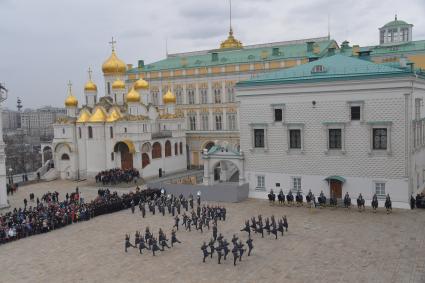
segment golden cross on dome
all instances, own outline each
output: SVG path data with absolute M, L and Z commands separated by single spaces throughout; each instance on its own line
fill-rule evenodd
M 68 90 L 69 94 L 71 94 L 71 90 L 72 84 L 70 80 L 69 79 L 67 86 L 68 84 Z
M 112 50 L 113 52 L 115 49 L 115 44 L 117 43 L 114 39 L 114 38 L 113 36 L 111 42 L 108 43 L 111 44 Z
M 92 71 L 90 67 L 88 69 L 89 80 L 91 81 L 92 79 Z

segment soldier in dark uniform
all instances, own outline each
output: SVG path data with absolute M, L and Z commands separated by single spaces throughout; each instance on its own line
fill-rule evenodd
M 148 249 L 147 248 L 144 241 L 143 237 L 141 237 L 139 243 L 139 253 L 142 254 L 142 250 L 144 249 Z
M 223 247 L 222 248 L 221 242 L 216 248 L 216 250 L 218 258 L 218 264 L 221 264 L 222 251 Z
M 198 230 L 202 231 L 200 232 L 203 233 L 203 223 L 204 222 L 200 221 L 198 223 Z
M 187 231 L 188 229 L 190 233 L 191 230 L 191 219 L 189 218 L 187 218 L 186 229 Z
M 249 222 L 247 219 L 245 222 L 245 227 L 240 230 L 240 231 L 244 231 L 248 232 L 249 236 L 250 236 L 251 229 L 250 228 Z
M 287 233 L 288 229 L 288 223 L 286 215 L 284 216 L 283 217 L 283 225 L 285 228 Z
M 132 214 L 134 214 L 135 210 L 135 204 L 133 198 L 130 203 L 131 207 Z
M 265 220 L 265 227 L 264 227 L 266 230 L 268 234 L 269 236 L 270 234 L 270 228 L 271 230 L 270 224 L 268 216 Z
M 232 252 L 234 259 L 234 266 L 236 266 L 236 262 L 239 256 L 239 252 L 238 247 L 239 246 L 235 245 L 232 250 Z
M 179 225 L 180 219 L 178 215 L 176 216 L 175 217 L 175 223 L 173 227 L 174 228 L 175 226 L 178 232 L 179 229 Z
M 155 251 L 159 251 L 160 249 L 157 244 L 157 240 L 156 239 L 152 237 L 151 239 L 152 241 L 152 248 L 153 256 L 155 256 Z
M 212 237 L 209 243 L 210 251 L 210 253 L 211 259 L 215 250 L 215 246 L 214 245 L 215 241 Z
M 221 233 L 220 233 L 218 237 L 217 236 L 217 240 L 220 244 L 223 240 L 223 237 Z
M 252 238 L 249 236 L 248 240 L 246 242 L 248 246 L 248 255 L 249 257 L 253 248 L 253 244 L 252 244 L 253 242 Z
M 229 244 L 225 238 L 222 242 L 222 245 L 224 253 L 224 259 L 225 261 L 229 252 L 228 244 L 229 246 Z
M 245 252 L 245 249 L 243 249 L 244 244 L 243 244 L 241 240 L 240 240 L 238 245 L 237 247 L 239 251 L 239 261 L 241 261 L 243 253 Z
M 282 233 L 280 234 L 283 236 L 284 231 L 284 227 L 283 222 L 280 218 L 278 221 L 278 226 L 277 230 Z
M 193 210 L 194 203 L 193 202 L 193 196 L 191 193 L 189 196 L 189 204 L 191 209 Z
M 213 228 L 213 237 L 215 242 L 217 238 L 217 232 L 218 228 L 217 230 L 217 225 L 214 225 Z
M 141 205 L 140 211 L 141 209 L 142 217 L 145 218 L 146 210 L 145 209 L 145 205 L 143 202 Z
M 172 216 L 174 217 L 175 215 L 175 207 L 174 203 L 171 207 Z
M 274 236 L 275 234 L 275 239 L 277 239 L 277 234 L 278 230 L 277 229 L 276 224 L 275 222 L 273 226 L 272 224 L 271 232 Z
M 237 245 L 238 237 L 237 238 L 236 234 L 234 234 L 232 240 L 231 240 L 234 246 Z
M 127 233 L 125 236 L 125 252 L 127 252 L 127 248 L 130 247 L 136 248 L 135 246 L 131 244 L 130 239 L 130 237 Z
M 173 244 L 177 242 L 177 243 L 181 243 L 176 237 L 176 231 L 173 229 L 171 233 L 171 245 L 173 248 Z
M 203 261 L 205 264 L 205 259 L 207 258 L 209 254 L 207 250 L 208 247 L 205 242 L 204 242 L 202 246 L 201 245 L 201 249 L 203 252 Z
M 137 247 L 140 241 L 140 235 L 139 231 L 136 231 L 135 236 L 135 246 Z

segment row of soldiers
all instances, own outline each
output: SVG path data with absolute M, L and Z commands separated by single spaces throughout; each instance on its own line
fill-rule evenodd
M 258 215 L 257 220 L 254 215 L 251 219 L 251 225 L 248 219 L 245 222 L 245 226 L 239 231 L 244 231 L 248 233 L 249 237 L 251 236 L 251 230 L 262 235 L 262 238 L 264 238 L 264 230 L 269 234 L 267 235 L 273 234 L 276 240 L 279 231 L 283 237 L 284 231 L 288 231 L 288 223 L 287 218 L 288 217 L 284 216 L 276 222 L 274 215 L 273 214 L 270 218 L 266 217 L 263 223 L 262 215 Z
M 217 253 L 218 264 L 221 264 L 221 259 L 223 256 L 225 261 L 230 251 L 229 247 L 229 243 L 224 238 L 221 233 L 218 237 L 216 236 L 211 239 L 208 244 L 205 241 L 201 247 L 203 255 L 203 262 L 205 263 L 206 257 L 207 259 L 209 255 L 211 259 L 214 253 Z M 238 241 L 238 237 L 234 233 L 232 240 L 233 247 L 231 251 L 233 256 L 233 264 L 236 265 L 237 260 L 242 261 L 242 257 L 246 249 L 244 249 L 245 244 L 242 243 L 242 239 Z M 250 236 L 246 242 L 248 249 L 248 256 L 250 256 L 252 251 L 254 247 L 252 238 Z M 215 244 L 217 241 L 217 247 Z
M 129 247 L 138 248 L 141 255 L 143 250 L 142 249 L 151 250 L 154 257 L 156 251 L 164 251 L 166 246 L 169 250 L 175 243 L 181 243 L 176 236 L 176 231 L 172 228 L 171 235 L 171 247 L 168 244 L 169 239 L 167 239 L 166 235 L 160 227 L 157 238 L 150 232 L 149 227 L 146 227 L 144 238 L 139 231 L 136 231 L 134 245 L 131 243 L 129 234 L 125 234 L 125 253 Z

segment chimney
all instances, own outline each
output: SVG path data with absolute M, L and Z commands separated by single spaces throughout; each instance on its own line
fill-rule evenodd
M 144 60 L 138 60 L 138 67 L 139 69 L 143 69 L 144 67 Z
M 308 41 L 307 43 L 306 41 L 307 47 L 307 52 L 313 52 L 314 44 L 316 42 L 312 41 Z

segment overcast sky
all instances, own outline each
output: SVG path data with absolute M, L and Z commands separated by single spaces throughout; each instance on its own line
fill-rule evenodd
M 48 105 L 62 106 L 66 95 L 68 79 L 72 81 L 74 93 L 82 102 L 84 84 L 87 80 L 87 70 L 89 66 L 94 70 L 93 77 L 98 86 L 99 94 L 103 96 L 103 85 L 101 65 L 111 52 L 109 42 L 113 36 L 117 39 L 117 55 L 127 63 L 137 64 L 137 60 L 143 59 L 148 63 L 165 58 L 165 39 L 168 38 L 168 48 L 170 53 L 217 48 L 228 32 L 228 0 L 68 0 L 0 0 L 0 82 L 4 82 L 9 90 L 9 97 L 5 106 L 16 109 L 16 97 L 21 97 L 25 108 Z M 295 1 L 273 0 L 233 0 L 233 27 L 236 38 L 247 44 L 252 44 L 326 36 L 329 13 L 331 37 L 339 43 L 347 39 L 351 44 L 374 45 L 378 43 L 378 28 L 394 18 L 394 14 L 398 13 L 398 18 L 414 25 L 413 34 L 414 40 L 425 39 L 425 0 L 299 0 Z

